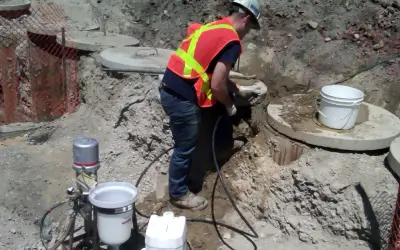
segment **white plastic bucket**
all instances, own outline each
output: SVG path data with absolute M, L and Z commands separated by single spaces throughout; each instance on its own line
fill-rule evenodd
M 133 204 L 137 199 L 137 188 L 131 184 L 123 182 L 107 182 L 96 185 L 96 187 L 89 191 L 89 199 L 91 203 L 95 208 L 97 212 L 97 221 L 98 233 L 101 241 L 110 246 L 118 246 L 124 243 L 130 238 L 132 226 Z
M 320 94 L 320 101 L 317 105 L 317 111 L 319 114 L 318 119 L 321 124 L 327 127 L 334 129 L 346 130 L 350 129 L 354 127 L 356 122 L 360 106 L 364 99 L 364 94 L 361 90 L 354 88 L 346 86 L 340 85 L 329 85 L 322 88 Z

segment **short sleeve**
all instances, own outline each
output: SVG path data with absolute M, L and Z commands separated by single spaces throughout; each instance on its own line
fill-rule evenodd
M 218 58 L 219 63 L 220 62 L 231 63 L 234 65 L 236 62 L 239 56 L 241 48 L 239 43 L 235 42 L 227 45 L 221 52 Z

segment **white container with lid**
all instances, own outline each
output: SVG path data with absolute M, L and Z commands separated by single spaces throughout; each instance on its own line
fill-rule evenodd
M 132 226 L 133 204 L 137 199 L 137 190 L 135 186 L 129 183 L 123 182 L 106 182 L 97 185 L 97 186 L 89 191 L 89 200 L 97 211 L 97 225 L 99 237 L 102 242 L 116 249 L 130 238 Z
M 153 215 L 151 216 L 146 232 L 145 242 L 146 246 L 146 250 L 186 250 L 186 233 L 187 235 L 186 218 L 183 216 L 175 217 L 173 212 L 165 212 L 163 216 Z

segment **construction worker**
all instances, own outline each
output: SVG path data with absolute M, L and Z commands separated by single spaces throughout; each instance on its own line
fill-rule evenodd
M 217 104 L 223 106 L 228 116 L 234 116 L 237 111 L 230 94 L 245 94 L 251 92 L 258 94 L 259 88 L 238 86 L 228 78 L 230 72 L 242 52 L 241 39 L 252 29 L 260 30 L 259 18 L 260 14 L 260 7 L 259 0 L 233 0 L 229 16 L 213 22 L 203 25 L 196 23 L 189 26 L 187 36 L 176 51 L 170 58 L 160 86 L 160 97 L 163 108 L 170 119 L 170 127 L 174 141 L 174 149 L 169 168 L 169 188 L 170 202 L 183 209 L 198 210 L 204 209 L 208 204 L 206 199 L 189 191 L 189 173 L 193 154 L 196 148 L 201 117 L 200 109 L 209 108 Z

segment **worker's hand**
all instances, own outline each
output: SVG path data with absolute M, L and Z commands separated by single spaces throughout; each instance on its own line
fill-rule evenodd
M 248 97 L 253 95 L 257 95 L 258 96 L 263 95 L 267 93 L 267 88 L 265 84 L 261 81 L 258 81 L 253 84 L 254 85 L 246 86 L 242 86 L 240 85 L 238 86 L 239 90 L 238 94 L 239 94 L 244 97 Z
M 226 107 L 226 108 L 228 115 L 229 116 L 233 116 L 237 113 L 237 109 L 235 105 L 233 103 L 231 107 Z

